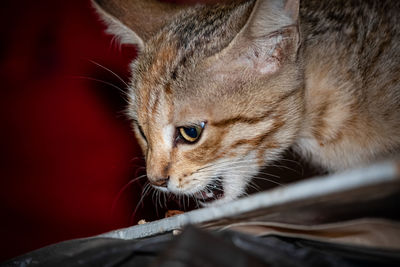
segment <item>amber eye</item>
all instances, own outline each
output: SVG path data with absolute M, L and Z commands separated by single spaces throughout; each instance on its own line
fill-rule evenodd
M 181 127 L 178 128 L 180 137 L 189 143 L 193 143 L 197 141 L 199 138 L 201 134 L 205 124 L 203 121 L 200 125 L 187 126 Z

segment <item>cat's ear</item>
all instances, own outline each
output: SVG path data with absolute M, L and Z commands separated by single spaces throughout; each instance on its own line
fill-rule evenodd
M 138 45 L 140 50 L 143 48 L 145 42 L 167 23 L 171 20 L 171 18 L 185 6 L 162 2 L 155 0 L 92 0 L 92 4 L 97 12 L 107 25 L 107 32 L 114 35 L 119 39 L 120 43 L 130 44 L 134 44 Z
M 274 73 L 279 70 L 285 60 L 296 58 L 298 48 L 300 44 L 300 36 L 298 24 L 299 22 L 299 0 L 257 0 L 249 17 L 245 25 L 224 52 L 235 69 L 241 67 L 262 75 Z

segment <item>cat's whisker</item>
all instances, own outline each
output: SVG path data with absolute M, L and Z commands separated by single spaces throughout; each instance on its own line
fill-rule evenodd
M 186 196 L 188 203 L 188 208 L 190 205 L 190 197 L 191 196 L 187 195 Z
M 111 207 L 112 212 L 114 211 L 117 203 L 124 191 L 131 185 L 141 179 L 145 178 L 147 176 L 145 175 L 141 175 L 131 180 L 121 188 L 115 197 L 114 202 L 113 200 L 112 209 Z
M 276 168 L 289 170 L 297 174 L 301 174 L 297 171 L 299 170 L 294 169 L 284 165 L 275 164 L 271 164 L 267 166 L 270 167 L 276 167 Z
M 129 97 L 127 93 L 122 89 L 116 85 L 112 83 L 99 79 L 87 76 L 83 76 L 75 75 L 74 76 L 70 76 L 70 78 L 77 79 L 85 79 L 87 80 L 99 82 L 105 84 L 114 88 L 118 90 L 122 95 L 123 99 L 125 102 L 129 102 Z
M 235 171 L 240 170 L 245 171 L 254 172 L 255 167 L 257 167 L 256 165 L 254 166 L 249 165 L 247 164 L 248 165 L 239 166 L 235 166 L 227 168 L 226 167 L 222 168 L 219 168 L 218 171 L 220 171 L 222 173 Z M 247 169 L 251 168 L 254 170 L 249 170 Z
M 207 185 L 204 189 L 203 191 L 207 191 L 210 190 L 208 191 L 219 190 L 223 190 L 223 186 L 215 186 Z
M 161 200 L 161 196 L 162 192 L 159 190 L 157 190 L 157 194 L 156 195 L 158 206 L 160 206 L 162 208 Z
M 250 181 L 247 185 L 247 187 L 249 187 L 257 191 L 260 191 L 261 189 L 259 185 L 258 187 L 258 185 L 253 182 L 255 181 Z
M 160 195 L 160 203 L 161 201 L 160 205 L 162 208 L 166 208 L 167 207 L 165 203 L 166 198 L 165 196 L 166 192 L 161 192 Z
M 115 41 L 118 39 L 117 36 L 113 35 L 110 41 L 110 43 L 108 49 L 110 50 L 119 42 Z
M 254 175 L 253 171 L 249 171 L 242 169 L 244 167 L 240 166 L 237 166 L 229 168 L 225 171 L 230 171 L 234 170 L 236 174 L 237 173 L 240 173 L 241 175 L 245 175 L 247 174 L 252 176 Z M 268 181 L 275 184 L 280 185 L 282 186 L 283 184 L 268 178 L 255 176 L 253 179 L 263 180 Z M 262 174 L 273 177 L 278 179 L 281 177 L 268 173 L 266 173 L 261 171 L 257 173 L 259 174 L 258 175 Z M 204 179 L 205 180 L 207 180 L 214 179 L 209 176 Z M 255 189 L 258 191 L 259 191 L 259 187 L 257 188 L 253 188 Z M 249 167 L 247 164 L 246 167 Z M 220 170 L 223 171 L 225 170 Z M 200 180 L 202 179 L 197 179 Z M 231 173 L 230 175 L 232 175 Z
M 192 198 L 195 200 L 196 208 L 199 208 L 200 207 L 199 202 L 199 200 L 198 199 L 193 196 L 195 195 L 192 195 Z
M 137 170 L 145 170 L 146 168 L 144 166 L 132 164 L 131 163 L 130 167 L 133 167 Z
M 255 179 L 268 181 L 275 184 L 283 186 L 284 184 L 278 182 L 274 180 L 264 177 L 259 177 L 258 175 L 262 174 L 265 175 L 270 176 L 275 178 L 280 179 L 280 177 L 275 175 L 263 172 L 258 172 L 256 176 L 255 177 L 253 172 L 243 171 L 239 171 L 241 170 L 237 171 L 236 172 L 236 173 L 240 173 L 242 175 L 251 175 L 252 179 Z
M 219 162 L 211 163 L 204 166 L 196 170 L 199 171 L 212 167 L 220 166 L 224 166 L 223 164 L 227 163 L 229 165 L 234 165 L 234 164 L 239 162 L 237 161 L 232 161 L 232 159 L 230 159 L 223 161 Z
M 163 208 L 162 201 L 162 196 L 163 192 L 160 190 L 156 190 L 157 192 L 157 197 L 156 195 L 157 200 L 157 204 L 161 209 Z
M 185 201 L 186 203 L 185 199 L 185 195 L 182 195 L 183 211 L 184 210 L 186 210 L 186 208 Z
M 138 156 L 131 158 L 130 162 L 131 161 L 132 162 L 138 160 L 143 160 L 146 158 L 143 156 Z
M 252 159 L 243 159 L 239 160 L 234 160 L 229 162 L 219 163 L 214 164 L 213 166 L 224 167 L 234 166 L 241 165 L 245 165 L 250 163 L 254 164 L 254 160 Z
M 191 194 L 192 199 L 194 199 L 196 204 L 196 208 L 200 207 L 199 201 L 200 200 L 196 198 L 194 193 Z M 202 197 L 203 199 L 204 202 L 204 197 Z
M 167 207 L 167 195 L 168 193 L 167 192 L 163 194 L 164 200 L 164 206 Z
M 247 174 L 254 175 L 254 170 L 240 169 L 234 169 L 235 171 L 235 173 Z M 270 176 L 275 178 L 280 179 L 280 177 L 276 175 L 273 174 L 260 171 L 258 171 L 257 174 L 261 174 Z M 227 169 L 226 171 L 233 170 L 231 169 Z
M 89 59 L 89 63 L 90 62 L 101 68 L 102 68 L 107 71 L 114 75 L 117 78 L 128 88 L 129 86 L 121 77 L 110 69 L 99 63 Z
M 232 162 L 231 164 L 221 165 L 216 164 L 214 165 L 207 166 L 206 168 L 202 168 L 201 170 L 197 170 L 196 173 L 201 173 L 209 171 L 211 169 L 219 169 L 217 170 L 224 168 L 228 170 L 239 168 L 247 167 L 258 166 L 254 164 L 254 161 L 249 161 L 247 162 Z M 253 163 L 253 165 L 249 165 L 252 163 Z
M 151 186 L 150 183 L 146 182 L 145 186 L 143 187 L 141 196 L 133 212 L 130 217 L 131 217 L 130 219 L 131 223 L 133 219 L 137 212 L 140 205 L 143 204 L 144 199 L 146 196 L 149 190 L 151 190 Z
M 258 175 L 262 174 L 260 175 L 265 175 L 275 178 L 280 179 L 281 177 L 280 176 L 269 173 L 264 172 L 260 171 L 259 170 Z
M 156 202 L 155 202 L 157 206 L 160 206 L 159 199 L 159 195 L 161 191 L 159 190 L 154 190 L 156 191 L 155 198 Z
M 179 195 L 178 199 L 179 207 L 181 207 L 181 206 L 182 202 L 181 204 L 182 199 L 182 195 Z
M 206 168 L 210 166 L 224 166 L 224 164 L 230 165 L 234 165 L 239 163 L 243 163 L 254 162 L 254 160 L 250 159 L 229 159 L 222 161 L 208 164 L 203 167 L 204 168 Z
M 157 202 L 157 196 L 159 192 L 160 191 L 155 189 L 154 188 L 153 193 L 151 198 L 156 210 L 156 216 L 159 217 L 158 207 Z
M 153 204 L 156 204 L 154 200 L 155 198 L 155 194 L 159 191 L 157 190 L 153 190 L 152 196 L 151 197 Z
M 300 168 L 303 169 L 303 163 L 302 165 L 301 161 L 298 161 L 290 159 L 284 158 L 280 158 L 278 162 L 280 161 L 292 163 L 296 165 Z
M 285 184 L 280 183 L 271 179 L 269 179 L 267 178 L 254 176 L 254 177 L 251 178 L 254 180 L 260 180 L 267 181 L 280 186 L 284 186 Z

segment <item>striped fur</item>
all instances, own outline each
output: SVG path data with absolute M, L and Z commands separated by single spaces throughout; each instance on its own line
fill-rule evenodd
M 184 7 L 179 13 L 176 7 L 165 10 L 174 10 L 160 23 L 159 30 L 149 28 L 142 40 L 134 43 L 144 44 L 137 60 L 132 63 L 129 114 L 135 122 L 135 130 L 146 157 L 148 178 L 159 189 L 179 194 L 192 195 L 206 189 L 213 180 L 221 179 L 225 197 L 215 202 L 229 201 L 243 194 L 250 179 L 265 165 L 277 159 L 287 148 L 292 147 L 315 163 L 331 170 L 338 170 L 370 162 L 399 152 L 400 142 L 400 63 L 400 31 L 398 14 L 400 6 L 396 1 L 333 0 L 327 3 L 315 0 L 298 1 L 288 0 L 251 0 L 206 6 Z M 201 138 L 194 145 L 177 142 L 177 127 L 191 125 L 206 122 Z M 136 27 L 140 27 L 124 16 L 121 21 L 137 33 Z M 121 11 L 113 4 L 111 9 L 106 12 L 115 18 Z M 168 182 L 162 187 L 156 182 L 161 179 Z M 156 7 L 155 1 L 146 2 Z

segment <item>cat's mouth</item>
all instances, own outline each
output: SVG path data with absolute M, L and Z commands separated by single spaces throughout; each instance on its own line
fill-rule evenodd
M 224 191 L 222 183 L 221 178 L 217 178 L 219 179 L 213 180 L 202 190 L 194 194 L 194 197 L 199 200 L 202 204 L 209 204 L 214 201 L 218 200 L 224 197 Z

